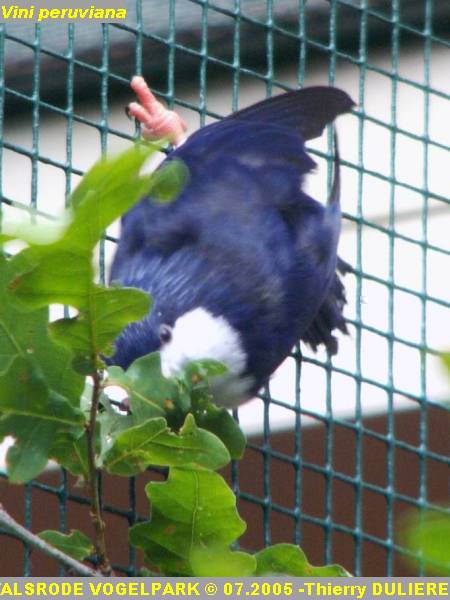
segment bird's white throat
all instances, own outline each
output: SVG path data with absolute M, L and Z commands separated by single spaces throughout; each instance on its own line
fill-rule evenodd
M 204 308 L 200 307 L 188 312 L 178 318 L 173 326 L 171 340 L 160 349 L 162 374 L 167 377 L 176 376 L 190 362 L 205 359 L 212 359 L 222 363 L 228 368 L 228 373 L 223 376 L 215 378 L 212 382 L 212 390 L 217 399 L 218 403 L 229 406 L 239 403 L 246 398 L 246 393 L 250 388 L 252 383 L 251 378 L 241 376 L 246 366 L 246 354 L 243 348 L 239 334 L 224 317 L 214 316 Z
M 240 374 L 244 371 L 246 364 L 246 356 L 242 346 L 239 333 L 232 327 L 223 316 L 214 316 L 204 308 L 199 307 L 188 312 L 177 319 L 173 326 L 171 340 L 161 347 L 161 362 L 163 375 L 167 377 L 177 375 L 185 365 L 193 361 L 205 359 L 210 359 L 218 361 L 226 365 L 230 373 Z

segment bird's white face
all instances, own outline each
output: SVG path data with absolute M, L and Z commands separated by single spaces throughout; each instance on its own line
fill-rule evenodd
M 219 403 L 225 405 L 234 405 L 243 400 L 252 383 L 251 378 L 241 376 L 246 366 L 246 355 L 243 349 L 239 333 L 222 316 L 214 316 L 204 308 L 199 307 L 188 312 L 178 318 L 170 332 L 170 339 L 162 344 L 160 351 L 162 372 L 165 377 L 176 376 L 190 362 L 205 359 L 212 359 L 220 362 L 227 367 L 229 373 L 213 379 L 211 388 Z
M 200 307 L 186 313 L 177 319 L 170 333 L 170 339 L 161 346 L 161 362 L 163 375 L 168 377 L 177 375 L 189 362 L 205 359 L 210 359 L 218 361 L 226 365 L 230 373 L 239 375 L 245 370 L 246 356 L 243 350 L 239 334 L 223 317 L 213 315 L 205 309 Z

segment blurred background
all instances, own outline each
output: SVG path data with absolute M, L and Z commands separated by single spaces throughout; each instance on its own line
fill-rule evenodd
M 346 90 L 358 104 L 353 112 L 337 121 L 342 159 L 342 203 L 344 215 L 340 255 L 356 269 L 346 279 L 350 336 L 340 338 L 340 353 L 330 361 L 324 352 L 296 351 L 278 370 L 264 394 L 239 409 L 238 417 L 250 440 L 244 460 L 229 473 L 240 499 L 240 509 L 250 528 L 241 545 L 255 550 L 270 542 L 293 541 L 301 544 L 313 563 L 340 562 L 352 573 L 367 575 L 407 574 L 395 532 L 402 513 L 448 502 L 450 431 L 447 399 L 449 387 L 437 355 L 450 347 L 450 203 L 449 199 L 450 79 L 450 8 L 446 2 L 427 0 L 133 0 L 125 2 L 129 16 L 124 24 L 54 23 L 38 27 L 31 23 L 0 25 L 0 104 L 3 110 L 1 157 L 1 207 L 4 219 L 40 218 L 46 220 L 60 214 L 72 187 L 101 154 L 125 149 L 138 133 L 123 109 L 133 98 L 128 82 L 135 73 L 143 73 L 153 90 L 187 120 L 189 131 L 266 97 L 304 85 L 331 84 Z M 0 484 L 5 506 L 15 505 L 32 529 L 81 525 L 83 500 L 66 475 L 52 471 L 25 491 Z M 111 536 L 121 537 L 121 520 L 134 520 L 141 507 L 142 484 L 105 480 L 105 492 L 113 524 Z M 331 134 L 309 145 L 319 168 L 307 181 L 310 195 L 325 201 L 331 182 Z M 57 573 L 48 559 L 31 555 L 14 541 L 9 563 L 0 564 L 1 575 Z M 119 229 L 118 224 L 109 231 L 99 258 L 99 277 L 106 277 Z M 115 558 L 125 572 L 133 572 L 136 556 L 119 550 Z

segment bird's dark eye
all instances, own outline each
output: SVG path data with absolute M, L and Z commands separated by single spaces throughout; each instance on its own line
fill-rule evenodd
M 159 329 L 159 333 L 160 341 L 163 343 L 167 343 L 171 341 L 172 337 L 172 331 L 171 327 L 165 324 L 162 324 Z

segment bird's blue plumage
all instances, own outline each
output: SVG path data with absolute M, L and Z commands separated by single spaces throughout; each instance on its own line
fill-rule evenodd
M 159 327 L 162 323 L 172 326 L 180 316 L 197 307 L 205 308 L 211 315 L 224 317 L 239 334 L 246 357 L 245 375 L 252 376 L 252 394 L 258 389 L 288 354 L 298 339 L 302 338 L 314 348 L 322 342 L 334 353 L 337 345 L 331 331 L 345 328 L 342 311 L 345 302 L 343 288 L 337 274 L 337 250 L 340 228 L 338 189 L 327 206 L 318 203 L 301 190 L 302 179 L 315 165 L 304 149 L 304 141 L 316 136 L 339 114 L 349 110 L 353 104 L 344 92 L 331 88 L 308 88 L 267 100 L 196 132 L 165 160 L 181 159 L 188 167 L 189 181 L 177 199 L 165 206 L 146 197 L 123 218 L 121 236 L 111 272 L 111 280 L 148 290 L 154 301 L 152 311 L 143 322 L 130 324 L 117 341 L 113 361 L 126 368 L 135 358 L 160 348 Z

